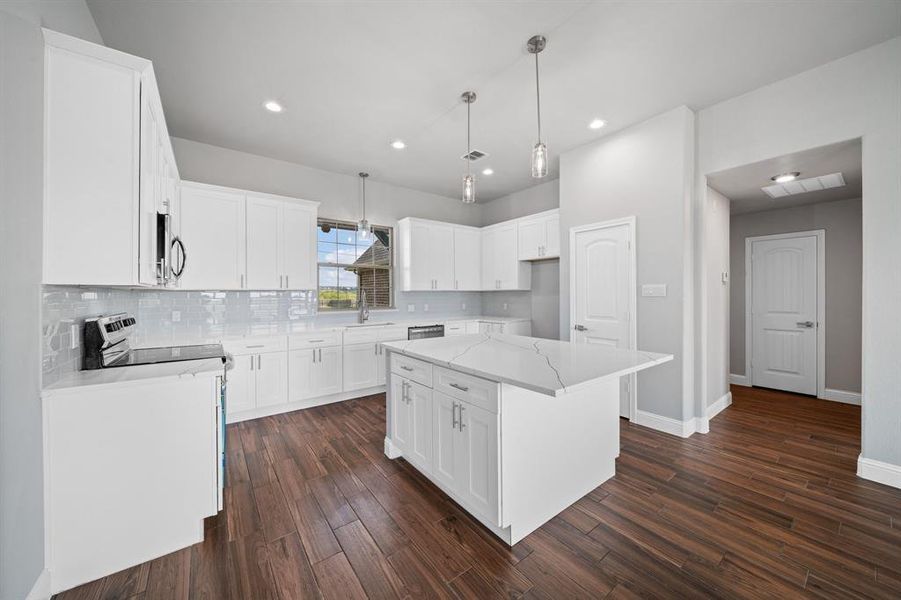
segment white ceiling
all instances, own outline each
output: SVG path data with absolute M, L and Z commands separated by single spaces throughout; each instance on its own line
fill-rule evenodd
M 473 108 L 473 146 L 491 155 L 473 166 L 494 168 L 494 176 L 477 175 L 477 194 L 482 202 L 536 184 L 529 176 L 529 152 L 535 140 L 534 63 L 523 47 L 531 34 L 546 34 L 549 46 L 541 55 L 543 132 L 552 156 L 682 104 L 698 109 L 821 64 L 901 34 L 901 3 L 894 0 L 598 2 L 571 1 L 485 2 L 249 2 L 87 0 L 106 45 L 153 60 L 171 135 L 349 174 L 367 169 L 374 179 L 454 197 L 458 196 L 465 148 L 465 107 L 459 93 L 472 88 L 479 96 Z M 286 112 L 276 116 L 260 108 L 266 98 L 283 102 Z M 597 116 L 610 122 L 600 131 L 588 130 L 587 123 Z M 391 139 L 403 138 L 410 146 L 401 152 L 388 147 Z M 550 177 L 558 174 L 554 159 Z
M 707 177 L 708 185 L 730 199 L 730 213 L 735 214 L 753 212 L 838 200 L 862 197 L 862 164 L 861 141 L 857 139 L 807 150 L 743 166 L 713 174 Z M 845 186 L 772 199 L 760 188 L 772 184 L 771 177 L 783 173 L 796 171 L 800 173 L 799 180 L 832 173 L 841 172 L 846 182 Z

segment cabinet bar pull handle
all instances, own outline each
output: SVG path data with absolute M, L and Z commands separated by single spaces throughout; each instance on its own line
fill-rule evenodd
M 412 372 L 414 369 L 411 367 L 405 365 L 401 365 L 401 369 Z
M 252 348 L 261 348 L 265 346 L 264 344 L 256 344 L 254 345 L 250 345 L 244 346 L 249 349 Z
M 240 276 L 240 288 L 244 288 L 244 276 L 242 273 Z
M 290 287 L 289 282 L 289 276 L 287 275 L 285 275 L 285 288 L 289 288 Z
M 261 368 L 261 355 L 258 354 L 257 357 L 257 369 L 260 370 Z
M 312 354 L 312 363 L 316 364 L 316 351 L 314 348 L 314 352 Z
M 254 369 L 254 357 L 252 354 L 250 357 L 250 370 L 253 371 Z
M 453 403 L 452 412 L 452 427 L 454 428 L 458 428 L 457 411 L 458 405 L 459 404 L 455 402 Z
M 462 402 L 459 406 L 460 411 L 459 420 L 459 431 L 462 432 L 465 427 L 465 425 L 463 421 L 463 411 L 465 410 L 463 405 Z
M 450 387 L 452 387 L 464 392 L 468 392 L 469 388 L 466 386 L 461 385 L 456 383 L 449 383 Z
M 318 351 L 318 357 L 320 364 L 322 359 L 321 356 L 321 347 Z
M 317 339 L 313 340 L 308 340 L 308 343 L 321 343 L 325 341 L 324 339 Z
M 284 276 L 282 275 L 280 275 L 280 279 L 279 288 L 283 288 L 284 287 L 284 283 L 283 282 Z

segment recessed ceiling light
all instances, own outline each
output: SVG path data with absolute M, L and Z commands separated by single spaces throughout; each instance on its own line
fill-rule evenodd
M 800 174 L 800 172 L 788 172 L 771 177 L 771 180 L 777 183 L 784 183 L 792 181 L 796 179 Z
M 264 103 L 264 108 L 271 112 L 275 113 L 279 113 L 283 111 L 282 105 L 275 101 L 271 100 Z
M 482 174 L 488 176 L 492 175 L 494 172 L 492 168 L 485 168 L 484 170 L 483 168 Z
M 406 145 L 404 141 L 398 139 L 391 142 L 391 147 L 398 150 L 405 149 Z
M 591 129 L 599 129 L 605 126 L 607 122 L 601 119 L 595 119 L 590 122 L 589 127 Z

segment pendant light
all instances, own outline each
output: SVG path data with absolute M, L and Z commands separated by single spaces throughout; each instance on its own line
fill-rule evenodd
M 467 104 L 467 150 L 466 154 L 467 168 L 466 174 L 463 178 L 462 198 L 462 202 L 466 204 L 474 203 L 475 199 L 474 180 L 471 174 L 471 156 L 470 127 L 471 123 L 470 114 L 471 104 L 475 102 L 476 98 L 476 93 L 471 91 L 466 91 L 461 95 L 461 99 Z
M 361 183 L 361 197 L 362 215 L 357 224 L 357 235 L 362 240 L 368 240 L 371 234 L 371 227 L 365 216 L 365 210 L 366 206 L 365 201 L 365 190 L 366 178 L 368 178 L 369 174 L 361 171 L 358 175 L 359 175 Z
M 538 139 L 532 150 L 531 161 L 531 174 L 533 178 L 542 178 L 546 176 L 548 172 L 548 158 L 546 145 L 541 140 L 540 86 L 539 79 L 538 54 L 543 51 L 546 45 L 546 37 L 537 35 L 530 38 L 527 43 L 528 52 L 535 55 L 536 91 L 537 123 Z

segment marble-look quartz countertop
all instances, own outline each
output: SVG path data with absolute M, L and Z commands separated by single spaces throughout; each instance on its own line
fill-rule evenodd
M 616 348 L 593 344 L 582 344 L 538 338 L 500 334 L 472 334 L 459 336 L 382 343 L 388 350 L 493 381 L 510 384 L 551 396 L 556 396 L 588 386 L 602 379 L 630 374 L 672 360 L 674 355 Z
M 205 359 L 118 367 L 90 370 L 83 370 L 74 372 L 44 389 L 43 394 L 48 395 L 74 389 L 78 389 L 91 386 L 107 386 L 130 382 L 155 381 L 165 378 L 181 378 L 214 375 L 223 373 L 224 367 L 222 359 L 218 358 Z

